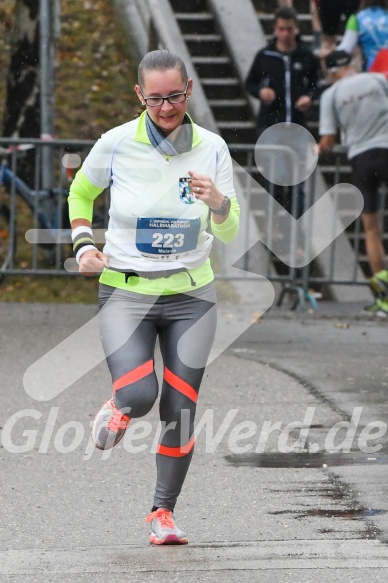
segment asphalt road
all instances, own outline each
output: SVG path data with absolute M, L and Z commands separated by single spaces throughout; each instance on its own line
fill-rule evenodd
M 177 523 L 188 532 L 190 543 L 187 547 L 153 548 L 148 545 L 148 525 L 143 521 L 152 503 L 155 474 L 153 447 L 157 439 L 157 407 L 145 418 L 133 424 L 122 443 L 108 455 L 90 447 L 89 424 L 102 401 L 110 396 L 110 378 L 100 353 L 95 326 L 96 306 L 64 306 L 0 304 L 0 322 L 3 333 L 0 348 L 1 435 L 0 464 L 1 519 L 0 524 L 0 582 L 95 582 L 254 581 L 283 583 L 302 580 L 316 583 L 386 581 L 388 572 L 387 406 L 385 397 L 388 385 L 387 323 L 358 317 L 357 307 L 330 307 L 313 314 L 274 310 L 250 326 L 257 316 L 255 306 L 220 306 L 220 337 L 225 338 L 238 328 L 247 330 L 207 368 L 200 395 L 197 417 L 198 436 L 194 458 L 176 510 Z

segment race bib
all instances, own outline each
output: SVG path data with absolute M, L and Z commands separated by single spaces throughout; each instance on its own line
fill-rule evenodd
M 162 258 L 174 258 L 171 256 L 189 252 L 197 248 L 201 222 L 200 218 L 194 219 L 158 218 L 137 218 L 136 243 L 136 248 L 144 255 Z

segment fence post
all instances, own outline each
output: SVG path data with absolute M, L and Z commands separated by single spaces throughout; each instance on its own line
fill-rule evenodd
M 41 77 L 40 88 L 40 127 L 41 139 L 51 139 L 53 132 L 54 108 L 54 82 L 53 55 L 54 51 L 53 42 L 53 23 L 52 2 L 49 0 L 40 0 L 40 73 Z M 53 185 L 52 149 L 48 147 L 42 147 L 42 187 L 49 190 Z

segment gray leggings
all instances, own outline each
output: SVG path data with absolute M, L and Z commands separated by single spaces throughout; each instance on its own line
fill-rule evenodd
M 205 366 L 214 338 L 216 326 L 216 297 L 213 282 L 190 293 L 156 297 L 133 293 L 101 284 L 99 294 L 101 340 L 113 382 L 114 404 L 131 418 L 142 417 L 150 411 L 158 396 L 158 382 L 154 369 L 154 354 L 156 339 L 158 335 L 164 367 L 163 381 L 160 399 L 160 418 L 163 428 L 156 456 L 157 470 L 157 482 L 153 507 L 162 507 L 173 511 L 192 458 L 194 443 L 194 420 L 198 393 Z

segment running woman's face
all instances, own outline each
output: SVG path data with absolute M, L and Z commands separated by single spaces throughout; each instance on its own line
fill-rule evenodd
M 136 85 L 135 90 L 141 102 L 146 98 L 153 97 L 165 97 L 186 91 L 186 83 L 182 78 L 181 71 L 177 68 L 161 71 L 157 70 L 153 71 L 146 71 L 144 74 L 143 86 Z M 153 122 L 157 125 L 168 135 L 181 125 L 187 110 L 187 97 L 191 96 L 192 88 L 192 81 L 190 78 L 187 85 L 187 94 L 185 99 L 180 103 L 173 104 L 166 100 L 164 100 L 162 105 L 156 106 L 149 106 L 147 103 L 147 112 Z

